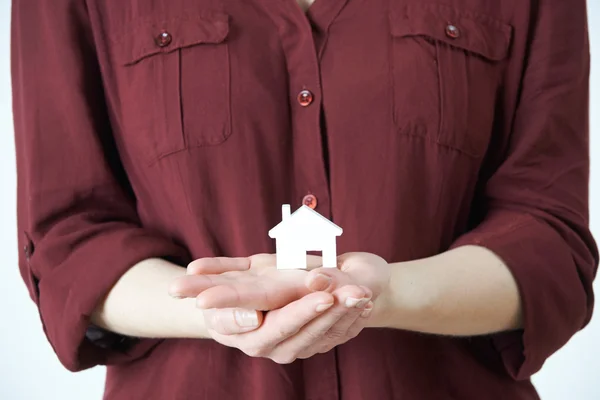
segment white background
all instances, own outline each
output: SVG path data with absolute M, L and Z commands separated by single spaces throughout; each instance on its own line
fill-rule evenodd
M 2 193 L 0 200 L 0 252 L 2 259 L 0 270 L 0 400 L 52 400 L 56 399 L 75 400 L 101 399 L 105 369 L 99 368 L 73 374 L 62 368 L 44 337 L 34 305 L 29 299 L 25 287 L 18 274 L 16 234 L 15 161 L 12 128 L 9 57 L 10 21 L 10 0 L 0 0 L 0 186 Z M 596 316 L 585 330 L 577 334 L 567 345 L 548 360 L 543 370 L 533 378 L 543 400 L 600 400 L 600 317 Z M 592 174 L 591 181 L 591 204 L 592 230 L 598 239 L 600 238 L 600 63 L 592 62 L 591 118 Z M 600 0 L 588 1 L 592 55 L 600 55 Z M 596 291 L 600 299 L 600 279 L 596 284 Z

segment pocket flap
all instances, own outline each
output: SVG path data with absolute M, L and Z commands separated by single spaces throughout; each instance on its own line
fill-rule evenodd
M 134 64 L 149 56 L 160 53 L 167 53 L 180 48 L 201 44 L 215 44 L 223 42 L 229 33 L 229 15 L 219 12 L 204 12 L 200 14 L 173 17 L 162 20 L 147 18 L 134 21 L 131 26 L 123 35 L 117 43 L 117 56 L 121 64 L 128 65 Z
M 503 22 L 482 14 L 465 11 L 460 11 L 452 7 L 428 4 L 429 5 L 411 4 L 397 7 L 391 11 L 391 32 L 393 36 L 401 37 L 412 36 L 424 36 L 479 55 L 489 60 L 500 61 L 507 56 L 512 36 L 512 27 Z

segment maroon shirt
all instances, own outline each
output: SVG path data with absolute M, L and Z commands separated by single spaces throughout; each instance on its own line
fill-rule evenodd
M 306 16 L 293 0 L 120 0 L 13 1 L 12 63 L 17 154 L 21 273 L 39 310 L 46 334 L 61 362 L 72 371 L 107 363 L 106 399 L 537 399 L 529 377 L 560 347 L 590 320 L 593 302 L 592 283 L 598 260 L 597 248 L 588 230 L 588 85 L 589 59 L 585 1 L 455 0 L 423 3 L 419 0 L 317 0 Z M 120 276 L 137 261 L 158 256 L 183 264 L 207 256 L 243 256 L 276 250 L 266 232 L 280 221 L 281 204 L 301 205 L 304 201 L 344 228 L 338 252 L 367 251 L 394 262 L 431 256 L 457 246 L 472 244 L 488 247 L 505 260 L 517 280 L 522 297 L 524 330 L 472 338 L 452 338 L 388 329 L 370 329 L 328 353 L 286 365 L 248 356 L 209 340 L 137 340 L 113 336 L 89 326 L 90 313 Z

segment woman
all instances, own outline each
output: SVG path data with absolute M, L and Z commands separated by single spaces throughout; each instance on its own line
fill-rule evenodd
M 588 229 L 588 87 L 589 59 L 585 2 L 460 0 L 422 3 L 416 0 L 318 0 L 313 4 L 288 0 L 171 0 L 115 2 L 99 0 L 13 1 L 12 67 L 19 188 L 20 270 L 43 321 L 45 332 L 63 366 L 73 371 L 108 364 L 105 399 L 537 399 L 529 377 L 590 320 L 593 304 L 592 283 L 598 261 L 597 249 Z M 275 243 L 266 233 L 281 220 L 281 204 L 310 207 L 345 229 L 338 241 L 338 269 L 275 270 Z

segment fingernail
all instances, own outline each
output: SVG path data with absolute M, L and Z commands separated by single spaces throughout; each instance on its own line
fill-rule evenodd
M 363 298 L 359 299 L 351 297 L 347 297 L 345 301 L 345 305 L 347 308 L 351 308 L 355 307 L 360 308 L 366 304 L 367 299 Z
M 327 303 L 325 304 L 321 304 L 317 305 L 316 310 L 316 312 L 322 312 L 330 308 L 333 304 L 334 303 Z
M 362 298 L 355 306 L 355 308 L 362 309 L 360 308 L 364 308 L 369 301 L 369 298 Z
M 366 318 L 370 315 L 373 309 L 373 302 L 371 301 L 369 301 L 364 310 L 361 314 L 361 317 Z
M 313 277 L 313 278 L 310 283 L 310 288 L 315 291 L 323 291 L 327 289 L 331 284 L 332 280 L 331 277 L 328 276 L 324 274 L 318 274 Z
M 233 313 L 237 324 L 241 327 L 254 327 L 258 326 L 258 320 L 257 315 L 255 311 L 237 310 Z
M 173 298 L 178 299 L 182 299 L 185 297 L 182 294 L 174 292 L 172 292 L 168 294 Z

